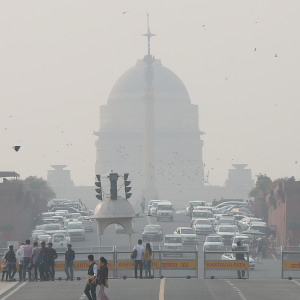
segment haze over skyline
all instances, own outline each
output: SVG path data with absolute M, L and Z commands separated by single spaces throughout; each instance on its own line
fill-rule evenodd
M 232 163 L 246 163 L 254 175 L 261 172 L 274 179 L 284 176 L 300 177 L 299 162 L 300 144 L 297 138 L 300 87 L 297 81 L 299 74 L 299 51 L 298 30 L 300 23 L 298 16 L 300 5 L 297 1 L 282 2 L 274 1 L 243 3 L 239 1 L 187 1 L 113 1 L 109 2 L 53 1 L 1 2 L 0 9 L 0 93 L 1 105 L 0 116 L 1 170 L 10 170 L 18 172 L 22 178 L 32 175 L 46 177 L 51 164 L 66 164 L 76 185 L 93 185 L 96 156 L 94 131 L 99 130 L 99 107 L 106 102 L 111 89 L 116 80 L 147 53 L 147 39 L 141 35 L 146 32 L 146 11 L 150 11 L 150 30 L 158 35 L 151 40 L 151 52 L 167 67 L 177 74 L 186 86 L 193 103 L 199 106 L 199 127 L 204 133 L 203 159 L 206 171 L 210 171 L 209 184 L 223 185 Z M 16 153 L 11 147 L 20 144 L 22 149 Z

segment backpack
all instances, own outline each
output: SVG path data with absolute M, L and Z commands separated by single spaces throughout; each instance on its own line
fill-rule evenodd
M 135 259 L 137 256 L 137 251 L 138 250 L 134 249 L 131 254 L 131 259 Z

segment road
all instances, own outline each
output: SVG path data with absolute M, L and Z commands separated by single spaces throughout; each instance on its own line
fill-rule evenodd
M 180 278 L 169 278 L 166 275 L 164 279 L 155 278 L 151 280 L 143 279 L 109 279 L 109 289 L 106 291 L 110 299 L 134 300 L 142 298 L 146 300 L 158 299 L 161 300 L 181 300 L 182 298 L 195 299 L 206 299 L 210 300 L 223 299 L 239 300 L 260 299 L 280 300 L 286 298 L 290 300 L 299 299 L 300 288 L 300 284 L 298 280 L 280 280 L 280 260 L 275 256 L 270 255 L 267 259 L 263 260 L 263 264 L 257 265 L 254 271 L 250 271 L 250 279 L 246 280 L 230 279 L 203 279 L 203 257 L 202 244 L 205 237 L 199 237 L 199 251 L 198 255 L 199 263 L 199 278 L 190 279 Z M 83 290 L 85 285 L 84 280 L 69 282 L 56 280 L 52 282 L 0 283 L 0 299 L 9 300 L 22 298 L 22 300 L 49 299 L 87 299 L 83 294 Z M 102 241 L 102 245 L 129 249 L 129 240 L 127 234 L 115 234 L 115 225 L 110 225 L 105 231 Z M 189 226 L 189 218 L 184 215 L 176 215 L 173 222 L 159 222 L 163 228 L 164 234 L 173 233 L 176 228 L 180 226 Z M 132 243 L 134 246 L 142 235 L 142 230 L 147 223 L 157 224 L 156 218 L 143 217 L 135 219 L 134 228 L 134 232 L 132 235 Z M 97 246 L 98 242 L 96 230 L 96 224 L 94 224 L 95 228 L 94 232 L 86 233 L 86 241 L 82 242 L 78 241 L 72 243 L 75 249 L 81 248 L 86 250 L 93 246 Z M 88 255 L 77 255 L 77 259 L 84 259 Z M 84 276 L 84 272 L 76 272 L 75 276 Z M 65 277 L 64 272 L 57 272 L 57 276 Z M 173 276 L 177 272 L 184 272 L 182 271 L 173 271 Z M 156 246 L 160 243 L 152 243 Z M 60 259 L 64 258 L 61 254 Z

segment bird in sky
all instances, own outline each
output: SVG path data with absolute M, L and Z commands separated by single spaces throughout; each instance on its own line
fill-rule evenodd
M 124 11 L 123 14 L 127 13 L 129 11 Z
M 295 164 L 297 164 L 297 161 L 295 161 Z
M 20 150 L 21 146 L 13 146 L 12 148 L 17 152 Z
M 278 57 L 277 53 L 276 55 L 275 53 L 275 57 Z
M 253 50 L 256 51 L 256 48 Z
M 205 27 L 205 25 L 202 25 L 202 27 Z

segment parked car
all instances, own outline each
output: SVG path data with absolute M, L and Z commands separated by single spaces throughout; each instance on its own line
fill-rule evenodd
M 169 235 L 165 235 L 163 245 L 163 257 L 170 255 L 179 255 L 181 258 L 183 255 L 182 253 L 178 253 L 178 251 L 182 251 L 183 248 L 182 237 L 178 235 L 173 234 L 167 234 Z
M 78 240 L 80 240 L 84 241 L 85 239 L 85 231 L 82 222 L 76 221 L 78 222 L 69 222 L 67 226 L 67 229 L 71 238 L 71 241 Z
M 142 240 L 146 242 L 147 241 L 162 241 L 163 239 L 163 233 L 162 229 L 160 225 L 146 225 L 142 233 Z
M 85 231 L 89 231 L 93 232 L 93 224 L 91 220 L 86 217 L 80 216 L 82 217 L 77 218 L 78 221 L 82 222 L 82 223 L 84 227 Z
M 220 251 L 224 249 L 224 244 L 223 244 L 221 236 L 215 234 L 213 235 L 208 235 L 205 240 L 204 243 L 203 247 L 203 251 L 207 250 L 214 251 L 212 250 L 219 251 Z
M 236 254 L 234 253 L 224 253 L 221 258 L 221 260 L 236 260 Z M 253 258 L 250 255 L 249 257 L 249 268 L 250 270 L 254 270 L 255 266 L 255 262 Z
M 176 234 L 181 235 L 183 244 L 186 245 L 193 245 L 198 244 L 198 239 L 196 234 L 194 230 L 194 229 L 187 227 L 179 227 L 175 230 L 174 234 Z
M 210 234 L 214 232 L 213 229 L 213 228 L 209 220 L 207 219 L 197 219 L 195 220 L 194 221 L 193 228 L 197 235 L 204 234 Z

